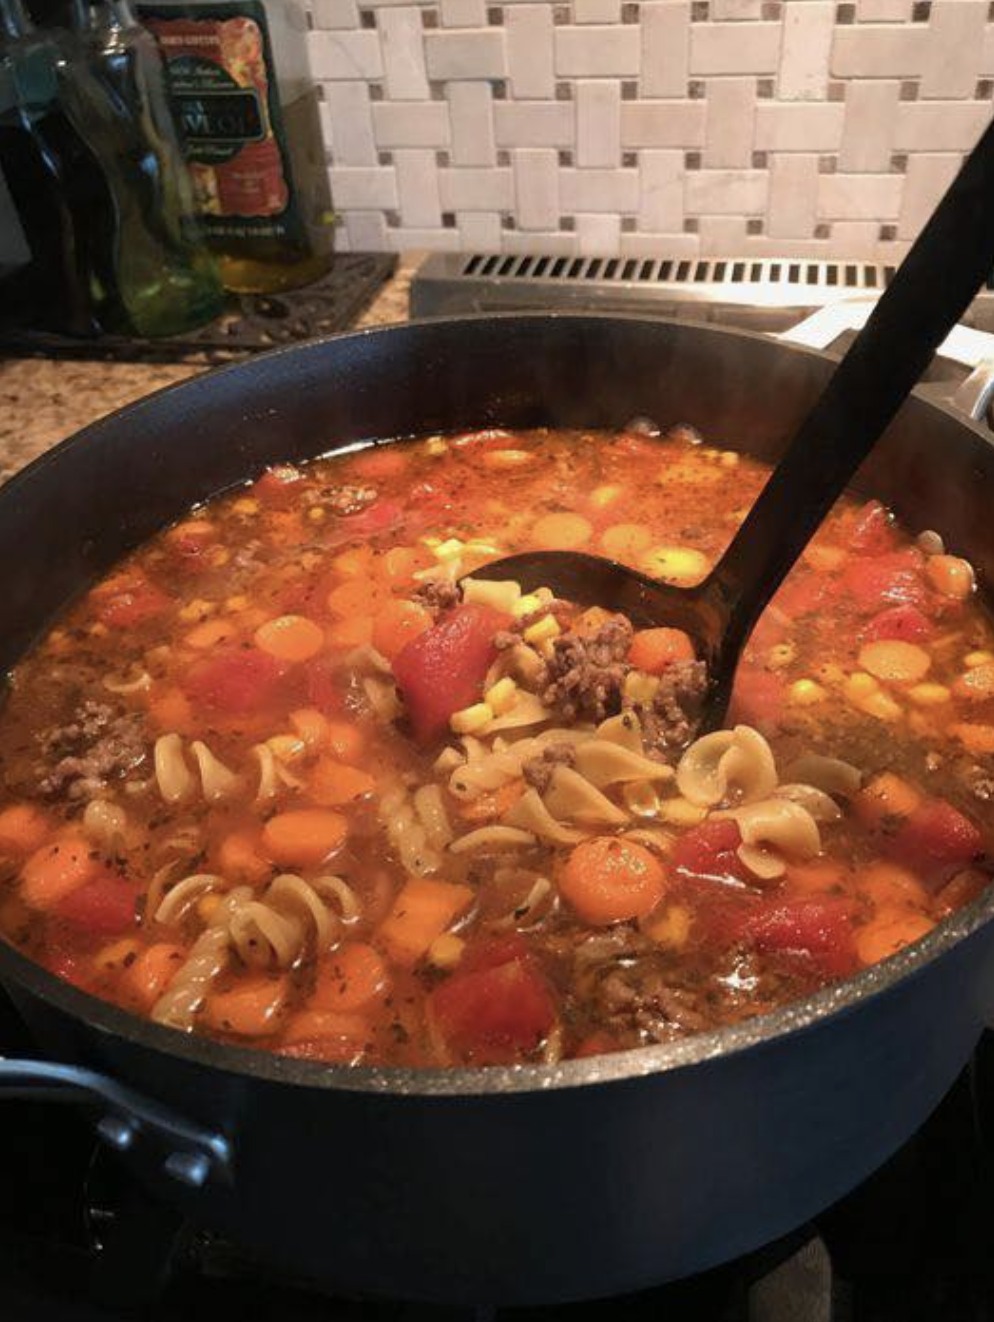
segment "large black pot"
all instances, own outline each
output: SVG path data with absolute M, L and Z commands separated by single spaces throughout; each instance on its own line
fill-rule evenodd
M 549 1067 L 413 1072 L 322 1067 L 189 1038 L 94 1001 L 0 945 L 0 976 L 49 1055 L 104 1076 L 0 1062 L 0 1085 L 64 1087 L 103 1101 L 104 1129 L 151 1185 L 198 1218 L 277 1260 L 342 1290 L 452 1302 L 513 1303 L 565 1300 L 628 1290 L 698 1271 L 781 1235 L 853 1187 L 917 1128 L 964 1065 L 994 998 L 994 896 L 986 895 L 897 957 L 803 1003 L 750 1023 L 669 1045 Z M 692 423 L 714 441 L 774 459 L 831 370 L 830 359 L 755 336 L 707 327 L 628 318 L 536 315 L 452 320 L 349 335 L 274 354 L 169 390 L 87 429 L 0 490 L 0 563 L 7 567 L 0 611 L 0 665 L 12 665 L 57 610 L 124 552 L 201 499 L 283 458 L 306 458 L 362 439 L 501 425 L 618 426 L 636 415 Z M 862 486 L 893 506 L 913 530 L 934 526 L 994 582 L 994 454 L 982 432 L 940 406 L 910 399 L 862 475 Z

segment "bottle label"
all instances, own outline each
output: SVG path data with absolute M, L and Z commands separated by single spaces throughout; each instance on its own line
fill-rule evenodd
M 174 9 L 140 6 L 141 19 L 155 36 L 165 61 L 171 103 L 196 191 L 200 216 L 208 236 L 218 239 L 260 237 L 300 241 L 305 236 L 294 195 L 274 71 L 270 39 L 263 6 L 256 0 L 241 0 L 239 17 L 232 17 L 230 4 L 222 9 L 193 1 L 178 18 Z

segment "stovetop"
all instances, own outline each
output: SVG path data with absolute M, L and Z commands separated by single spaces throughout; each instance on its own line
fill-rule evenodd
M 425 1304 L 330 1298 L 304 1281 L 281 1278 L 264 1263 L 154 1201 L 133 1183 L 116 1156 L 96 1144 L 84 1116 L 53 1103 L 0 1102 L 0 1317 L 7 1322 L 317 1322 L 988 1322 L 994 1315 L 994 1034 L 986 1035 L 969 1066 L 918 1135 L 857 1191 L 784 1241 L 698 1277 L 626 1297 L 548 1308 L 503 1310 L 441 1308 Z M 30 1054 L 30 1043 L 0 992 L 0 1053 Z

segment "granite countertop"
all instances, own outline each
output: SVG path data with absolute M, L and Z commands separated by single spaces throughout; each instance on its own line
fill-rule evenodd
M 0 481 L 5 480 L 44 451 L 91 422 L 154 391 L 210 369 L 203 365 L 112 362 L 38 358 L 0 358 Z M 356 323 L 357 327 L 380 325 L 407 319 L 409 282 L 418 262 L 417 255 L 401 257 L 396 271 Z

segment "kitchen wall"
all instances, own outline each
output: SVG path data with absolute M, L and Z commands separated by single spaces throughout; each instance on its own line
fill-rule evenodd
M 342 217 L 341 249 L 417 248 L 600 255 L 789 254 L 892 258 L 902 253 L 990 115 L 994 84 L 994 5 L 984 0 L 565 0 L 547 4 L 509 0 L 312 0 L 311 65 L 321 87 L 334 201 Z

